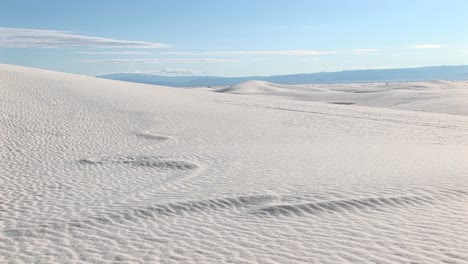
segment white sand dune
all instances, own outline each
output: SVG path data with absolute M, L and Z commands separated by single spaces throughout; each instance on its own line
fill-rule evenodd
M 235 94 L 273 96 L 299 100 L 349 105 L 353 104 L 364 106 L 380 107 L 407 110 L 468 115 L 468 81 L 447 81 L 384 83 L 342 84 L 321 84 L 299 85 L 285 85 L 277 84 L 261 81 L 249 81 L 234 86 L 213 90 L 218 92 Z
M 468 116 L 291 100 L 262 96 L 246 96 L 178 89 L 128 83 L 0 64 L 0 263 L 468 263 Z M 268 85 L 266 94 L 289 92 L 289 87 Z M 316 87 L 313 92 L 304 89 L 303 93 L 333 93 L 322 87 Z M 339 97 L 322 101 L 355 101 L 353 95 L 350 99 Z M 372 86 L 368 90 L 381 90 Z

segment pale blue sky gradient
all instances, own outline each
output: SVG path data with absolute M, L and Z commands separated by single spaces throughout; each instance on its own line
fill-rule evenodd
M 414 0 L 410 1 L 394 0 L 334 0 L 324 1 L 302 0 L 243 0 L 231 1 L 209 0 L 173 0 L 169 1 L 145 0 L 132 1 L 114 0 L 101 1 L 79 0 L 72 1 L 54 0 L 35 1 L 17 0 L 1 0 L 0 8 L 0 62 L 91 75 L 118 72 L 147 72 L 160 73 L 175 72 L 211 75 L 232 76 L 287 74 L 354 69 L 415 67 L 419 66 L 468 64 L 468 0 Z

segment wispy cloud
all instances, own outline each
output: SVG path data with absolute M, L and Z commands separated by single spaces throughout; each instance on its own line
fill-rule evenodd
M 307 50 L 267 50 L 263 51 L 255 50 L 250 51 L 213 51 L 191 52 L 182 52 L 178 51 L 172 52 L 162 52 L 161 54 L 179 55 L 188 56 L 204 56 L 208 55 L 229 56 L 233 56 L 254 55 L 274 55 L 272 56 L 278 55 L 301 56 L 311 56 L 331 54 L 336 53 L 335 51 L 329 51 Z
M 295 59 L 292 61 L 301 62 L 317 62 L 322 61 L 318 58 L 301 58 L 299 59 Z
M 151 54 L 151 52 L 137 51 L 81 51 L 77 52 L 74 52 L 79 54 L 94 55 L 138 55 Z
M 94 47 L 130 48 L 159 48 L 168 47 L 167 44 L 139 41 L 122 40 L 107 38 L 79 35 L 67 31 L 30 29 L 16 28 L 10 28 L 0 27 L 0 47 L 38 48 L 52 48 L 75 47 L 81 46 Z
M 377 49 L 353 49 L 352 52 L 357 55 L 364 55 L 373 54 L 381 51 Z
M 396 68 L 388 65 L 369 65 L 367 66 L 357 66 L 346 69 L 349 70 L 365 70 L 382 69 L 389 69 Z
M 165 68 L 160 70 L 144 71 L 138 71 L 140 70 L 130 71 L 121 72 L 107 73 L 110 74 L 139 74 L 150 75 L 171 76 L 187 76 L 200 75 L 204 75 L 208 73 L 208 71 L 204 70 L 191 69 L 179 68 Z M 104 75 L 108 75 L 106 74 L 101 74 Z
M 253 58 L 246 60 L 248 59 L 243 59 L 243 61 L 258 62 L 262 62 L 271 61 L 274 59 L 270 58 L 266 58 L 265 57 L 261 58 Z
M 194 69 L 190 69 L 176 68 L 177 69 L 169 68 L 164 68 L 164 69 L 157 71 L 155 71 L 151 74 L 156 74 L 166 76 L 189 76 L 196 75 L 207 74 L 208 72 L 207 70 L 203 71 Z
M 82 62 L 89 63 L 107 63 L 126 64 L 130 64 L 145 63 L 149 64 L 168 63 L 210 63 L 231 62 L 235 62 L 239 60 L 225 59 L 215 59 L 199 58 L 201 59 L 196 58 L 198 59 L 98 59 L 86 60 L 82 60 Z
M 436 49 L 444 47 L 442 46 L 444 45 L 436 44 L 417 44 L 419 45 L 415 45 L 411 46 L 411 48 L 416 49 Z

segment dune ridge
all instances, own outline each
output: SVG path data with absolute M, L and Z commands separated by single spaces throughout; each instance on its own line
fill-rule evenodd
M 468 81 L 441 81 L 419 82 L 401 82 L 381 83 L 327 84 L 291 85 L 278 84 L 262 81 L 249 81 L 228 87 L 211 89 L 215 92 L 245 95 L 250 95 L 273 96 L 283 98 L 296 100 L 320 102 L 332 104 L 368 106 L 407 110 L 464 115 L 468 115 L 468 109 L 466 102 L 468 99 Z

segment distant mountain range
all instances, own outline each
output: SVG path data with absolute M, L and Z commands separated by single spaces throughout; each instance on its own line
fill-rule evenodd
M 321 83 L 347 83 L 370 82 L 388 82 L 411 81 L 450 80 L 468 80 L 468 64 L 461 66 L 436 66 L 415 68 L 393 69 L 357 70 L 352 70 L 336 72 L 323 72 L 307 74 L 279 75 L 264 77 L 266 76 L 234 77 L 200 76 L 165 76 L 137 73 L 119 73 L 96 76 L 101 78 L 149 84 L 178 87 L 209 86 L 229 86 L 251 80 L 257 80 L 271 82 L 281 84 L 298 84 Z

